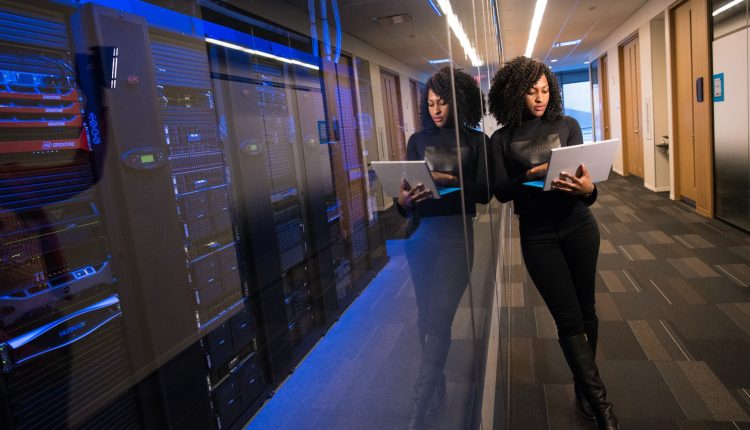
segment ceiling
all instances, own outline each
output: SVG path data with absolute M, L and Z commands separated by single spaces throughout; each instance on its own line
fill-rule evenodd
M 415 69 L 429 75 L 444 65 L 431 65 L 427 60 L 447 58 L 451 48 L 457 65 L 468 69 L 472 68 L 455 36 L 449 47 L 446 20 L 434 11 L 429 0 L 338 0 L 343 31 L 373 46 Z M 545 61 L 556 70 L 584 68 L 590 51 L 648 1 L 646 0 L 549 0 L 532 57 Z M 487 0 L 451 0 L 452 6 L 471 42 L 486 63 L 498 64 L 498 51 L 492 17 Z M 505 60 L 523 54 L 526 49 L 529 29 L 535 6 L 535 0 L 497 0 Z M 376 22 L 375 18 L 408 13 L 412 21 L 386 25 Z M 307 12 L 308 0 L 285 0 L 289 5 Z M 553 43 L 582 39 L 579 45 L 553 48 Z M 333 29 L 333 15 L 330 9 L 331 1 L 327 0 L 329 7 L 329 23 Z

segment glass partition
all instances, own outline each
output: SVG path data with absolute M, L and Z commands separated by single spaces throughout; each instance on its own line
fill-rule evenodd
M 406 1 L 397 3 L 286 0 L 278 2 L 134 0 L 36 1 L 0 0 L 0 410 L 1 429 L 62 428 L 92 429 L 401 428 L 414 421 L 426 428 L 489 428 L 505 416 L 507 369 L 502 353 L 509 290 L 500 288 L 511 253 L 508 208 L 491 199 L 487 139 L 498 126 L 485 113 L 485 97 L 501 58 L 495 2 Z M 381 161 L 418 162 L 430 181 L 420 180 L 414 163 L 390 177 L 375 166 Z

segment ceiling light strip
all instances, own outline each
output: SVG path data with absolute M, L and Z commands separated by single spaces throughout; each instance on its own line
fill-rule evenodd
M 745 0 L 735 0 L 713 11 L 712 16 L 714 17 L 735 6 L 741 3 Z
M 470 60 L 473 67 L 478 67 L 483 65 L 483 63 L 476 51 L 472 46 L 457 16 L 453 13 L 451 4 L 449 0 L 437 0 L 438 4 L 446 17 L 449 25 L 455 36 L 456 36 L 466 55 Z
M 246 48 L 242 46 L 207 37 L 204 40 L 209 43 L 240 51 L 250 54 L 272 59 L 290 64 L 297 65 L 315 70 L 319 70 L 318 66 L 300 61 L 283 57 L 252 49 Z
M 547 4 L 547 0 L 537 0 L 529 34 L 525 56 L 531 58 L 541 24 L 545 9 Z

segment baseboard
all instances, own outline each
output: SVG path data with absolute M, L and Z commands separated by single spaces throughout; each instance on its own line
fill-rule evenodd
M 614 172 L 620 175 L 621 176 L 625 176 L 622 171 L 618 170 L 613 167 L 612 170 Z
M 663 187 L 657 187 L 650 184 L 645 184 L 644 182 L 644 187 L 651 191 L 656 192 L 666 192 L 670 191 L 670 187 L 666 186 L 667 187 L 661 186 Z

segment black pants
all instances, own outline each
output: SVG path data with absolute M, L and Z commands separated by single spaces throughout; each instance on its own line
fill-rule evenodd
M 426 217 L 421 219 L 419 226 L 408 240 L 405 247 L 407 260 L 409 265 L 415 290 L 418 312 L 417 320 L 420 338 L 428 335 L 450 339 L 452 322 L 460 301 L 468 284 L 473 256 L 473 227 L 471 218 L 467 216 L 468 244 L 464 235 L 463 215 L 450 216 Z M 469 266 L 466 260 L 466 249 L 467 245 L 469 250 Z
M 596 270 L 600 241 L 600 236 L 597 222 L 588 207 L 579 204 L 571 213 L 565 216 L 521 216 L 519 224 L 522 253 L 528 273 L 543 298 L 555 321 L 559 338 L 572 336 L 584 333 L 583 321 L 591 321 L 596 319 L 595 304 L 595 288 Z

